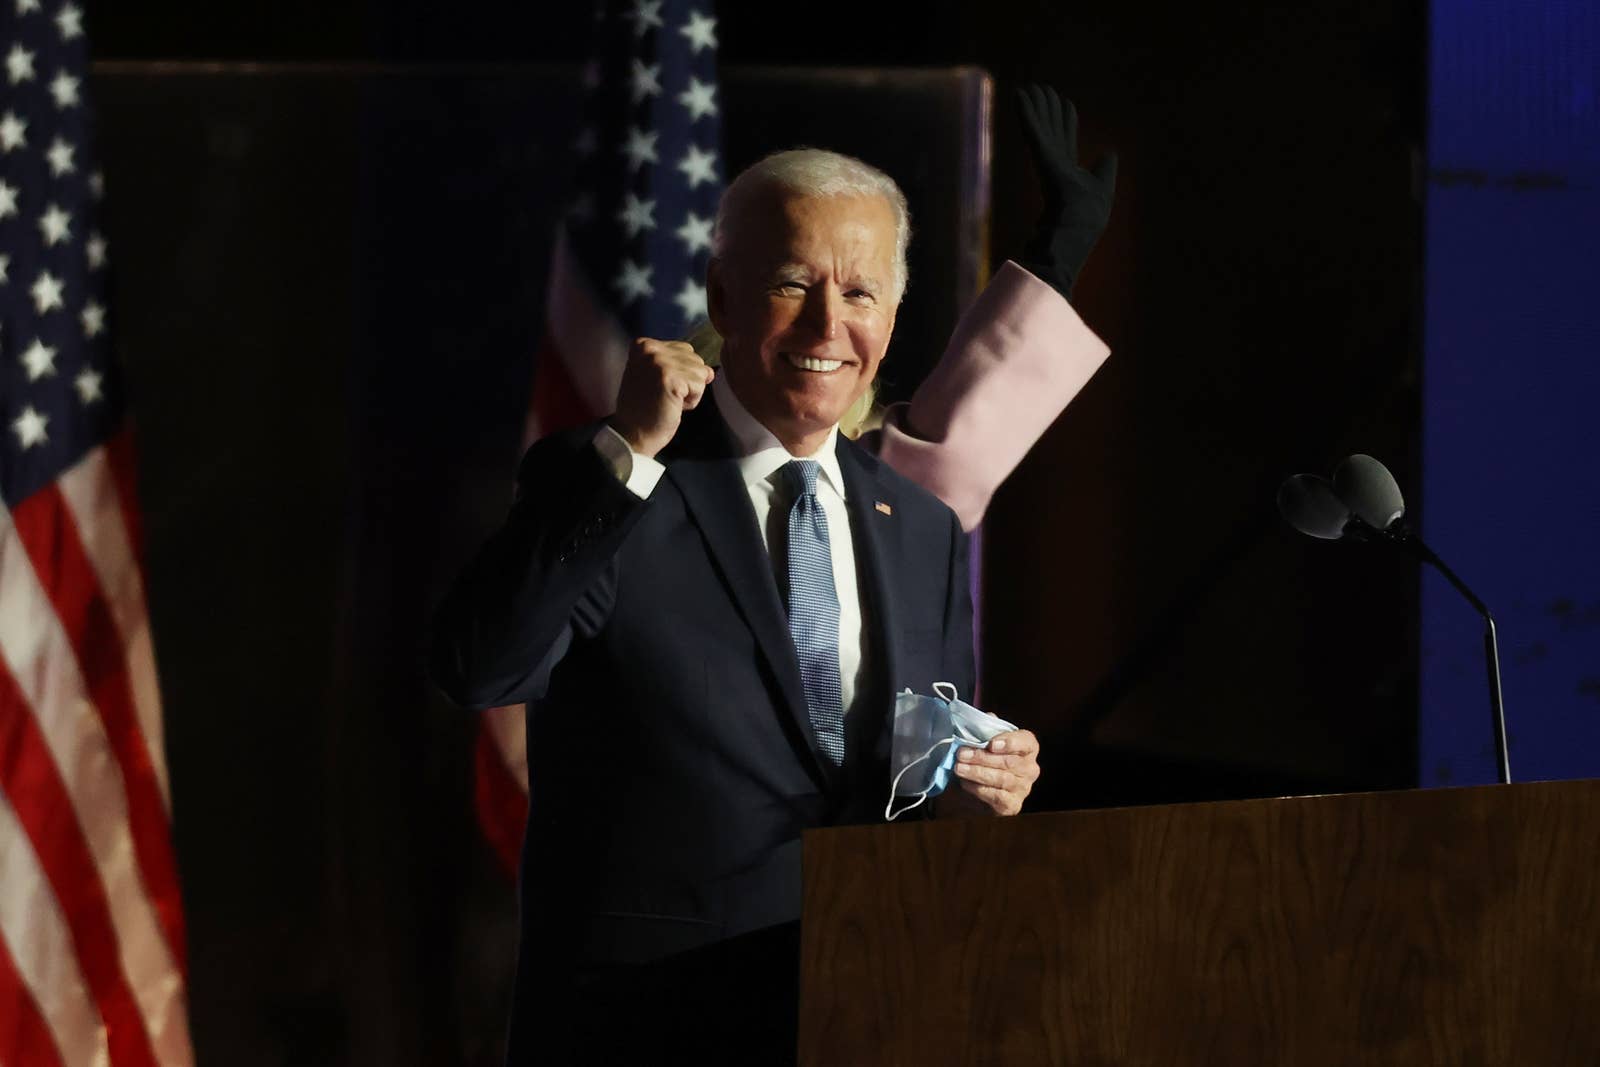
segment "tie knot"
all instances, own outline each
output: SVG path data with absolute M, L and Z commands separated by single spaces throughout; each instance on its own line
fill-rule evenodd
M 791 460 L 783 469 L 785 479 L 790 489 L 793 498 L 798 499 L 803 496 L 815 494 L 820 468 L 819 462 L 814 460 Z

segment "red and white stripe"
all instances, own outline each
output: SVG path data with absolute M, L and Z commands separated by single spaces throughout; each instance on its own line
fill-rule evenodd
M 525 432 L 524 446 L 548 434 L 603 416 L 613 411 L 631 339 L 600 295 L 595 293 L 584 269 L 570 249 L 564 230 L 560 230 L 554 243 L 546 299 L 546 334 L 535 364 L 535 375 Z
M 30 496 L 13 511 L 0 510 L 0 1065 L 43 1063 L 185 1067 L 193 1062 L 186 1015 L 184 926 L 168 822 L 168 794 L 158 695 L 140 572 L 126 431 L 106 446 L 92 451 L 53 485 Z
M 554 243 L 546 304 L 546 332 L 536 360 L 523 446 L 544 436 L 602 416 L 613 410 L 631 339 L 594 289 L 569 247 L 563 230 Z M 515 876 L 527 814 L 528 770 L 525 742 L 525 708 L 519 705 L 493 709 L 482 718 L 476 747 L 475 806 L 480 827 L 508 875 Z

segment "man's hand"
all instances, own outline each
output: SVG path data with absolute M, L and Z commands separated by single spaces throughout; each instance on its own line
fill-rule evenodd
M 1034 235 L 1018 261 L 1067 297 L 1092 248 L 1107 225 L 1114 196 L 1117 166 L 1116 153 L 1108 153 L 1091 171 L 1079 166 L 1077 145 L 1078 117 L 1072 101 L 1062 101 L 1053 88 L 1028 84 L 1018 90 L 1017 97 L 1025 135 L 1031 149 L 1045 204 Z
M 961 789 L 967 795 L 961 799 L 982 802 L 983 814 L 1016 815 L 1040 774 L 1037 738 L 1030 730 L 1018 730 L 1000 734 L 993 738 L 986 749 L 961 745 L 955 767 Z
M 638 338 L 631 346 L 620 386 L 616 411 L 608 421 L 636 454 L 653 457 L 672 440 L 678 429 L 684 411 L 696 407 L 713 379 L 715 373 L 686 342 Z

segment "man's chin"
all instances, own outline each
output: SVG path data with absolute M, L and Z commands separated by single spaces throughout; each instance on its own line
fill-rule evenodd
M 845 409 L 840 407 L 835 414 L 834 406 L 822 407 L 808 405 L 790 407 L 772 420 L 768 427 L 788 447 L 793 447 L 795 442 L 823 435 L 837 425 Z
M 830 391 L 823 395 L 811 393 L 791 397 L 782 416 L 786 423 L 796 428 L 802 428 L 807 432 L 825 431 L 835 425 L 850 407 L 849 395 L 839 396 Z

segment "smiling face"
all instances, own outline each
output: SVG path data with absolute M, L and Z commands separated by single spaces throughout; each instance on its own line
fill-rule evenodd
M 795 455 L 810 456 L 825 442 L 828 432 L 874 380 L 892 332 L 899 295 L 893 291 L 896 248 L 895 214 L 887 200 L 878 196 L 806 197 L 776 190 L 749 203 L 723 256 L 710 264 L 707 283 L 708 307 L 713 324 L 723 338 L 722 368 L 738 400 Z

